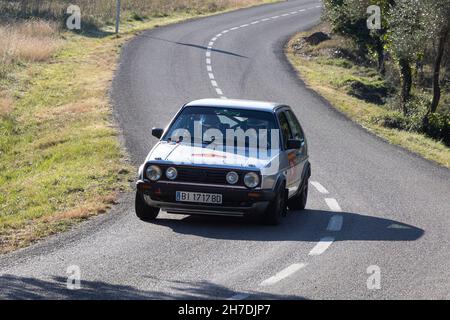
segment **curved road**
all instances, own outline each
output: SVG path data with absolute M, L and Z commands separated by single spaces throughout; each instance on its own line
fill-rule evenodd
M 321 9 L 318 1 L 298 0 L 252 8 L 164 27 L 142 33 L 124 47 L 112 94 L 117 118 L 123 131 L 126 146 L 135 164 L 141 163 L 155 141 L 150 132 L 151 126 L 165 126 L 181 105 L 190 100 L 207 97 L 244 98 L 277 101 L 291 105 L 302 122 L 309 141 L 313 173 L 308 206 L 306 212 L 293 212 L 277 227 L 253 225 L 233 219 L 161 215 L 155 224 L 142 222 L 133 216 L 133 194 L 124 195 L 110 214 L 95 218 L 71 231 L 51 238 L 32 247 L 0 258 L 0 298 L 233 298 L 237 299 L 268 298 L 318 299 L 327 298 L 385 299 L 390 298 L 450 299 L 450 172 L 378 139 L 333 110 L 328 103 L 307 89 L 297 77 L 283 55 L 283 46 L 291 34 L 310 27 L 319 21 Z M 77 265 L 81 272 L 81 289 L 73 290 L 66 289 L 67 267 Z

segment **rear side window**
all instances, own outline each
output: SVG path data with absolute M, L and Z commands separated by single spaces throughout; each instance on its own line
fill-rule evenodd
M 304 136 L 303 131 L 300 124 L 297 119 L 295 115 L 292 111 L 288 110 L 287 112 L 286 110 L 286 116 L 290 127 L 292 131 L 292 133 L 293 139 L 300 140 L 304 141 Z
M 292 139 L 293 136 L 292 135 L 291 129 L 289 125 L 288 120 L 284 112 L 282 112 L 278 114 L 282 136 L 283 141 L 282 141 L 284 148 L 286 148 L 288 139 Z

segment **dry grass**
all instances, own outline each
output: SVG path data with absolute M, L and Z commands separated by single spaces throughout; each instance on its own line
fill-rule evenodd
M 6 57 L 0 67 L 5 67 L 9 73 L 7 78 L 0 78 L 0 254 L 28 245 L 46 236 L 65 230 L 77 222 L 106 211 L 114 202 L 117 192 L 129 190 L 129 184 L 134 177 L 135 168 L 127 164 L 126 157 L 117 138 L 118 132 L 111 122 L 112 117 L 108 94 L 121 46 L 138 31 L 181 21 L 200 15 L 190 7 L 182 9 L 178 12 L 173 12 L 167 17 L 152 18 L 145 21 L 134 20 L 123 23 L 120 36 L 110 35 L 95 37 L 69 32 L 59 34 L 57 26 L 51 23 L 33 20 L 26 23 L 16 23 L 1 27 L 0 58 Z M 207 3 L 230 4 L 226 9 L 268 2 L 272 0 L 235 0 L 161 1 L 133 1 L 133 3 L 168 5 L 193 4 L 198 5 Z M 38 4 L 44 9 L 46 5 L 53 8 L 64 1 L 31 1 L 21 1 L 24 6 Z M 26 45 L 23 39 L 33 40 L 32 55 L 24 54 Z M 42 45 L 47 50 L 47 44 L 50 50 L 43 54 L 36 54 Z M 106 1 L 89 1 L 93 8 Z M 4 12 L 2 6 L 9 1 L 0 1 L 0 11 Z M 212 9 L 203 15 L 221 11 Z M 88 2 L 84 0 L 79 0 L 80 5 Z M 132 1 L 123 0 L 125 6 Z
M 5 116 L 11 112 L 13 108 L 13 99 L 5 92 L 0 92 L 0 117 Z
M 262 0 L 155 0 L 123 0 L 121 6 L 123 17 L 128 18 L 140 18 L 163 17 L 170 16 L 177 13 L 188 13 L 199 14 L 210 13 L 227 9 L 249 6 L 263 2 Z M 0 1 L 0 10 L 7 16 L 17 18 L 15 17 L 27 18 L 31 16 L 43 17 L 55 20 L 61 20 L 66 12 L 69 2 L 61 0 L 29 0 L 7 1 Z M 100 26 L 113 22 L 115 15 L 115 10 L 116 1 L 110 0 L 78 0 L 72 3 L 79 6 L 81 10 L 83 21 Z
M 49 60 L 54 53 L 61 46 L 61 41 L 58 36 L 58 29 L 56 24 L 48 21 L 38 20 L 32 20 L 23 22 L 13 22 L 4 26 L 0 26 L 0 64 L 9 65 L 19 62 L 41 62 Z

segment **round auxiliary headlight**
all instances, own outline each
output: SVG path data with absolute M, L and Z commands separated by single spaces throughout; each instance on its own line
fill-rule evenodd
M 244 175 L 244 183 L 247 187 L 252 188 L 256 187 L 259 183 L 259 176 L 254 172 L 250 172 Z
M 161 170 L 158 166 L 154 165 L 150 165 L 146 170 L 146 175 L 148 179 L 152 181 L 156 181 L 160 179 L 161 177 Z
M 232 171 L 230 172 L 228 172 L 226 176 L 226 179 L 229 184 L 236 184 L 238 182 L 239 178 L 238 174 L 236 172 Z
M 173 180 L 176 179 L 178 173 L 177 172 L 176 168 L 172 167 L 169 167 L 166 171 L 166 176 L 169 180 Z

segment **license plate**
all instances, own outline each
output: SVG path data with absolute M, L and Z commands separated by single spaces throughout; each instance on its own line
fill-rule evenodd
M 222 195 L 220 194 L 201 193 L 195 192 L 189 192 L 177 191 L 176 194 L 176 201 L 185 202 L 205 203 L 214 204 L 222 204 Z

